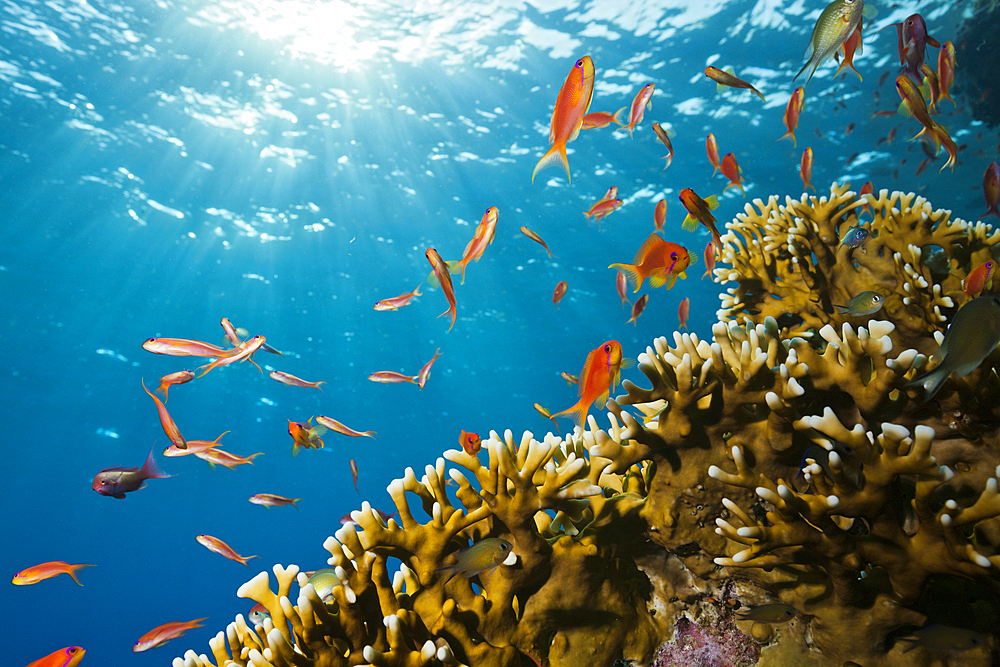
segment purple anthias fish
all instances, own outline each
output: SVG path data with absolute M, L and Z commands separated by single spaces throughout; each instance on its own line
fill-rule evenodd
M 163 472 L 155 461 L 151 450 L 145 463 L 141 468 L 131 467 L 113 467 L 103 470 L 96 475 L 92 484 L 93 490 L 102 495 L 124 500 L 125 494 L 146 487 L 145 480 L 153 478 L 166 478 L 172 476 Z
M 925 49 L 928 44 L 935 47 L 941 47 L 938 42 L 927 34 L 927 26 L 921 14 L 912 14 L 901 23 L 894 24 L 897 30 L 898 46 L 901 63 L 904 67 L 904 73 L 916 82 L 918 86 L 922 85 L 921 67 L 924 63 L 925 55 Z

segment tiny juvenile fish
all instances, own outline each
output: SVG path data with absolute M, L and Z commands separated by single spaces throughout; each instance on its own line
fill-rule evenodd
M 508 561 L 513 556 L 513 545 L 508 541 L 498 538 L 487 538 L 477 542 L 468 548 L 460 552 L 454 565 L 440 568 L 436 570 L 447 576 L 447 580 L 460 573 L 464 574 L 467 578 L 471 578 L 487 570 L 491 570 Z
M 324 381 L 319 381 L 313 382 L 307 381 L 285 372 L 277 371 L 272 371 L 269 375 L 270 378 L 280 383 L 291 386 L 306 388 L 316 388 L 325 393 L 319 385 L 327 383 Z
M 521 232 L 530 239 L 543 246 L 546 250 L 548 254 L 549 258 L 552 258 L 554 256 L 544 240 L 536 233 L 530 229 L 524 226 L 523 225 L 520 229 Z
M 211 551 L 223 556 L 228 559 L 244 564 L 248 569 L 247 561 L 258 556 L 242 556 L 236 552 L 225 542 L 215 537 L 205 534 L 196 536 L 196 540 Z
M 574 385 L 579 385 L 579 380 L 578 376 L 573 375 L 567 372 L 561 372 L 560 377 L 568 383 L 566 384 Z
M 868 238 L 870 234 L 868 229 L 860 225 L 848 229 L 839 245 L 841 246 L 845 246 L 850 249 L 855 248 L 863 244 Z
M 29 663 L 26 667 L 76 667 L 80 663 L 86 652 L 82 647 L 76 646 L 70 646 L 58 650 L 43 657 Z
M 475 433 L 468 433 L 461 429 L 459 440 L 459 442 L 463 450 L 468 454 L 474 456 L 481 450 L 481 439 L 479 435 Z
M 644 294 L 636 300 L 633 306 L 630 319 L 625 323 L 633 323 L 634 326 L 637 326 L 637 320 L 644 310 L 648 302 L 649 298 L 649 294 Z
M 545 418 L 553 421 L 558 427 L 558 423 L 553 419 L 551 413 L 546 408 L 542 406 L 538 403 L 534 403 L 533 406 L 540 415 Z
M 790 621 L 796 616 L 796 609 L 790 605 L 778 603 L 757 606 L 744 612 L 738 612 L 738 618 L 741 620 L 749 620 L 766 623 L 778 623 Z
M 660 123 L 655 122 L 651 124 L 656 135 L 668 150 L 668 155 L 663 158 L 668 161 L 663 169 L 666 170 L 671 165 L 674 154 L 674 149 L 671 142 L 669 133 L 673 130 L 664 130 L 660 124 Z
M 102 495 L 124 500 L 126 494 L 144 488 L 147 479 L 166 478 L 170 477 L 159 468 L 155 461 L 151 450 L 145 463 L 141 468 L 112 467 L 103 470 L 96 475 L 92 483 L 93 490 Z
M 250 496 L 249 501 L 250 503 L 268 507 L 266 508 L 292 505 L 298 512 L 297 502 L 303 498 L 290 498 L 278 495 L 277 494 L 257 494 Z
M 63 561 L 51 561 L 32 566 L 15 574 L 11 581 L 15 585 L 31 585 L 50 578 L 63 574 L 69 575 L 77 585 L 82 586 L 76 575 L 76 570 L 86 567 L 93 567 L 93 564 L 70 564 Z
M 206 620 L 209 617 L 205 617 L 186 622 L 173 621 L 156 627 L 143 635 L 133 646 L 133 652 L 142 652 L 159 646 L 172 639 L 183 636 L 187 630 L 203 627 L 202 621 Z
M 885 302 L 885 297 L 879 293 L 874 291 L 866 291 L 859 294 L 850 300 L 847 305 L 841 305 L 833 304 L 837 309 L 837 314 L 845 314 L 851 316 L 865 316 L 873 314 L 882 308 Z

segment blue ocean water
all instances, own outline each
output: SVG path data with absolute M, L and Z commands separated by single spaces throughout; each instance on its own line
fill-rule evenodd
M 728 221 L 752 198 L 801 194 L 799 159 L 806 145 L 816 153 L 812 181 L 822 194 L 834 180 L 916 192 L 967 220 L 982 212 L 981 172 L 998 151 L 995 133 L 946 102 L 941 120 L 964 148 L 956 170 L 937 173 L 944 157 L 916 176 L 923 157 L 913 119 L 872 115 L 899 104 L 892 84 L 898 68 L 894 30 L 874 32 L 919 11 L 938 40 L 954 39 L 972 8 L 956 1 L 881 5 L 855 61 L 865 80 L 824 65 L 809 84 L 796 147 L 783 140 L 782 115 L 822 2 L 648 0 L 643 2 L 371 2 L 21 0 L 4 2 L 0 18 L 0 213 L 4 228 L 0 259 L 3 365 L 0 420 L 7 474 L 2 489 L 2 572 L 12 573 L 48 560 L 88 563 L 78 587 L 66 576 L 4 591 L 9 640 L 3 663 L 20 666 L 69 644 L 87 649 L 82 665 L 164 665 L 188 648 L 208 653 L 207 640 L 251 605 L 235 596 L 238 585 L 275 563 L 321 568 L 327 556 L 321 545 L 362 498 L 391 513 L 386 485 L 410 466 L 419 472 L 457 442 L 459 431 L 549 431 L 532 404 L 559 411 L 577 400 L 559 372 L 578 373 L 590 349 L 616 338 L 630 358 L 676 328 L 680 299 L 691 298 L 690 329 L 708 338 L 724 286 L 702 278 L 707 233 L 682 231 L 679 189 L 719 194 L 726 180 L 712 174 L 703 143 L 710 131 L 743 168 L 747 192 L 726 191 L 716 217 Z M 221 317 L 266 338 L 285 355 L 256 354 L 264 374 L 247 364 L 225 367 L 171 391 L 168 409 L 186 438 L 211 440 L 225 430 L 222 448 L 242 455 L 263 452 L 253 466 L 213 470 L 195 457 L 164 459 L 167 442 L 152 402 L 139 385 L 201 362 L 146 353 L 140 343 L 154 335 L 222 343 Z M 584 131 L 570 146 L 571 184 L 558 168 L 530 175 L 544 149 L 555 96 L 577 58 L 590 53 L 598 71 L 592 110 L 618 110 L 648 82 L 657 84 L 651 107 L 633 136 L 610 128 Z M 666 238 L 687 247 L 697 261 L 672 290 L 644 288 L 650 303 L 634 327 L 617 296 L 611 262 L 628 262 L 653 229 L 652 208 L 664 196 L 668 202 Z M 458 320 L 450 332 L 442 290 L 431 291 L 397 312 L 375 312 L 373 303 L 414 289 L 429 273 L 426 248 L 457 260 L 488 206 L 500 209 L 495 241 L 456 288 Z M 119 500 L 96 495 L 90 481 L 104 467 L 141 465 L 151 448 L 170 477 Z M 378 434 L 376 441 L 328 435 L 325 449 L 292 456 L 287 424 L 321 414 Z M 130 652 L 134 641 L 157 624 L 202 617 L 206 626 L 145 655 Z M 719 91 L 701 72 L 707 65 L 730 66 L 766 94 L 766 104 L 746 90 Z M 413 374 L 440 348 L 428 386 L 374 384 L 366 376 L 381 369 Z M 613 184 L 626 204 L 598 225 L 580 215 Z M 194 540 L 204 532 L 255 558 L 248 569 L 206 550 Z M 266 376 L 274 369 L 327 383 L 321 391 L 283 386 Z M 250 505 L 256 492 L 301 497 L 300 510 Z M 666 171 L 652 121 L 673 129 L 676 158 Z M 517 231 L 523 225 L 541 234 L 557 259 Z M 550 297 L 561 279 L 570 287 L 557 310 Z M 360 472 L 355 494 L 348 462 L 353 458 Z

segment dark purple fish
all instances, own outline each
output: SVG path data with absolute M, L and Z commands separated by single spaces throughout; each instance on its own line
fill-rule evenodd
M 98 473 L 93 480 L 92 487 L 99 494 L 124 500 L 125 494 L 146 487 L 145 480 L 153 478 L 166 478 L 172 476 L 163 472 L 156 463 L 151 450 L 145 463 L 141 468 L 120 466 L 108 468 Z
M 927 34 L 927 26 L 921 14 L 913 14 L 906 18 L 902 23 L 896 24 L 899 54 L 901 63 L 904 67 L 904 73 L 916 82 L 919 87 L 922 83 L 921 67 L 924 63 L 926 45 L 941 47 L 938 42 Z

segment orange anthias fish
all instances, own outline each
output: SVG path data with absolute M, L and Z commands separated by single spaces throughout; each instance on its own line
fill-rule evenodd
M 628 129 L 631 137 L 634 129 L 641 121 L 647 107 L 651 107 L 651 99 L 655 90 L 655 83 L 651 83 L 644 85 L 636 95 L 631 105 L 628 121 L 626 125 L 620 129 Z
M 902 101 L 903 107 L 924 127 L 919 133 L 910 139 L 911 141 L 929 133 L 935 143 L 935 151 L 942 145 L 949 154 L 949 158 L 939 171 L 949 166 L 954 170 L 957 159 L 957 146 L 950 136 L 945 127 L 932 120 L 921 92 L 905 74 L 900 74 L 896 80 L 896 89 Z
M 195 375 L 193 371 L 187 370 L 169 374 L 161 377 L 159 386 L 153 391 L 162 392 L 164 395 L 164 401 L 168 401 L 168 392 L 170 386 L 182 384 L 189 382 L 194 379 Z
M 866 199 L 865 195 L 873 195 L 874 191 L 874 187 L 872 181 L 867 181 L 862 187 L 859 192 L 859 197 Z M 861 208 L 859 212 L 862 212 L 866 209 L 873 213 L 870 202 L 866 200 L 866 202 Z
M 957 104 L 950 94 L 950 88 L 954 81 L 956 61 L 956 50 L 954 44 L 949 40 L 944 43 L 941 47 L 938 58 L 938 68 L 937 72 L 941 99 L 950 99 L 957 108 Z
M 793 79 L 794 80 L 808 69 L 807 84 L 811 79 L 817 68 L 836 53 L 855 30 L 861 21 L 864 9 L 864 0 L 833 0 L 822 12 L 815 26 L 808 46 L 805 53 L 806 63 Z
M 624 201 L 618 198 L 613 199 L 602 199 L 597 202 L 587 211 L 582 212 L 587 218 L 588 226 L 592 215 L 599 222 L 605 217 L 623 205 Z
M 625 323 L 633 323 L 634 326 L 637 326 L 637 320 L 644 310 L 648 302 L 649 298 L 649 294 L 643 294 L 633 305 L 630 319 Z
M 313 382 L 307 381 L 287 373 L 279 371 L 272 371 L 269 375 L 270 378 L 280 383 L 291 386 L 306 388 L 316 388 L 323 392 L 322 388 L 319 385 L 327 383 L 324 381 L 319 381 Z
M 621 299 L 622 307 L 624 308 L 626 303 L 632 304 L 631 303 L 626 294 L 627 284 L 627 280 L 624 273 L 618 271 L 616 279 L 616 286 L 618 294 Z
M 194 452 L 197 457 L 207 462 L 210 468 L 214 469 L 215 465 L 222 465 L 230 469 L 234 469 L 240 465 L 247 464 L 253 465 L 253 459 L 258 456 L 264 454 L 260 452 L 244 457 L 222 450 L 216 447 Z
M 584 56 L 576 62 L 557 96 L 550 126 L 549 142 L 551 146 L 539 161 L 533 171 L 532 182 L 539 171 L 561 163 L 565 170 L 570 181 L 571 177 L 566 151 L 566 144 L 578 136 L 592 100 L 595 76 L 594 64 L 590 56 Z
M 963 288 L 962 293 L 971 298 L 977 295 L 985 289 L 992 286 L 992 279 L 996 266 L 996 262 L 989 260 L 980 265 L 969 274 L 962 284 Z
M 647 276 L 653 289 L 665 285 L 671 290 L 678 276 L 686 278 L 685 272 L 690 264 L 691 259 L 687 250 L 681 246 L 664 240 L 654 232 L 647 239 L 638 250 L 632 264 L 613 264 L 608 266 L 624 273 L 634 288 L 632 293 L 637 293 Z
M 328 431 L 327 427 L 319 424 L 313 426 L 311 423 L 313 418 L 311 417 L 306 423 L 294 422 L 289 420 L 288 432 L 294 441 L 292 453 L 293 457 L 297 456 L 301 449 L 316 449 L 323 448 L 324 444 L 321 438 Z
M 368 379 L 371 381 L 381 383 L 405 383 L 407 382 L 417 384 L 418 376 L 409 376 L 393 371 L 379 371 L 369 375 Z
M 783 121 L 788 131 L 777 140 L 789 138 L 793 141 L 793 145 L 797 147 L 797 141 L 794 133 L 799 121 L 799 119 L 804 103 L 804 86 L 799 86 L 791 95 L 785 109 Z
M 720 164 L 720 168 L 724 176 L 728 178 L 731 182 L 724 188 L 723 192 L 734 186 L 739 187 L 745 197 L 745 191 L 743 184 L 744 180 L 741 175 L 741 170 L 733 153 L 727 153 L 723 158 Z
M 222 348 L 205 342 L 185 339 L 163 338 L 149 338 L 143 343 L 142 348 L 155 354 L 174 356 L 220 357 L 228 352 Z
M 187 630 L 203 627 L 202 621 L 206 620 L 209 617 L 205 617 L 186 622 L 173 621 L 156 627 L 143 635 L 133 646 L 133 652 L 143 652 L 161 645 L 172 639 L 183 636 Z
M 713 242 L 709 242 L 706 246 L 705 250 L 703 254 L 706 265 L 706 272 L 703 274 L 702 279 L 707 276 L 711 276 L 714 270 L 716 261 L 715 257 L 714 244 Z
M 682 228 L 688 231 L 694 231 L 697 227 L 699 222 L 704 225 L 711 233 L 716 257 L 721 256 L 722 248 L 721 236 L 718 231 L 716 225 L 717 220 L 710 212 L 719 206 L 718 198 L 715 194 L 704 200 L 700 197 L 690 188 L 684 188 L 679 194 L 679 199 L 689 213 L 682 222 Z
M 187 441 L 187 448 L 181 449 L 173 445 L 164 450 L 163 455 L 169 457 L 177 457 L 184 456 L 207 450 L 217 446 L 222 437 L 231 431 L 225 431 L 213 441 L 207 441 L 193 440 Z
M 722 86 L 730 87 L 749 90 L 761 97 L 765 103 L 767 99 L 753 86 L 747 82 L 735 76 L 734 73 L 728 70 L 724 71 L 712 66 L 708 66 L 705 70 L 705 75 L 709 78 Z
M 25 667 L 77 667 L 84 656 L 86 652 L 82 647 L 76 646 L 69 646 L 58 650 L 44 657 L 30 663 Z
M 463 430 L 461 430 L 459 442 L 463 450 L 470 455 L 475 456 L 481 449 L 481 439 L 479 435 L 475 433 L 468 433 Z
M 816 189 L 810 182 L 813 163 L 813 152 L 811 147 L 807 147 L 803 153 L 800 164 L 800 175 L 804 184 L 804 190 L 809 188 Z
M 220 554 L 226 558 L 240 563 L 249 569 L 247 561 L 258 556 L 254 555 L 244 557 L 239 554 L 223 541 L 213 536 L 203 534 L 196 536 L 196 540 L 211 551 Z
M 231 350 L 227 351 L 221 356 L 210 363 L 200 367 L 196 376 L 198 378 L 202 377 L 213 369 L 248 359 L 256 365 L 252 360 L 252 355 L 265 344 L 265 337 L 262 335 L 257 335 L 243 342 Z
M 68 574 L 78 586 L 82 586 L 76 575 L 76 570 L 86 567 L 92 567 L 95 565 L 89 564 L 71 564 L 61 561 L 51 561 L 32 566 L 15 574 L 12 580 L 13 585 L 31 585 L 50 578 L 63 574 Z
M 614 113 L 604 112 L 593 112 L 589 113 L 584 117 L 581 129 L 585 130 L 590 129 L 598 129 L 606 127 L 612 123 L 616 123 L 620 126 L 623 126 L 627 120 L 624 114 L 628 109 L 628 107 L 623 107 Z
M 440 354 L 440 348 L 438 348 L 431 359 L 427 362 L 424 365 L 419 372 L 417 378 L 417 382 L 419 389 L 423 389 L 431 374 L 431 368 Z
M 350 469 L 352 476 L 353 485 L 357 493 L 360 497 L 360 491 L 359 493 L 358 486 L 359 470 L 356 462 L 353 458 L 349 462 Z
M 450 314 L 451 318 L 451 325 L 448 331 L 453 327 L 457 316 L 456 304 L 452 281 L 450 273 L 446 264 L 437 251 L 433 248 L 428 248 L 425 254 L 432 267 L 434 275 L 438 280 L 447 299 L 450 307 L 438 317 Z
M 709 160 L 714 168 L 712 176 L 714 176 L 718 171 L 720 167 L 720 160 L 718 152 L 718 146 L 713 133 L 710 133 L 706 139 L 706 152 Z
M 297 502 L 303 498 L 290 498 L 273 494 L 255 494 L 248 499 L 250 503 L 268 507 L 266 508 L 292 505 L 298 512 Z
M 668 155 L 663 158 L 667 160 L 664 170 L 665 170 L 671 165 L 674 154 L 674 150 L 669 135 L 668 131 L 663 129 L 659 122 L 655 122 L 651 125 L 656 135 L 668 150 Z
M 533 407 L 534 407 L 539 414 L 544 418 L 552 420 L 558 428 L 558 424 L 553 418 L 549 411 L 538 403 L 534 403 Z
M 369 437 L 374 438 L 375 431 L 368 431 L 362 432 L 354 430 L 331 418 L 322 415 L 315 417 L 317 424 L 322 426 L 336 433 L 350 437 Z
M 536 233 L 530 229 L 524 226 L 523 225 L 520 229 L 521 232 L 530 239 L 543 246 L 546 250 L 548 254 L 549 258 L 552 258 L 554 256 L 544 240 Z
M 834 54 L 835 58 L 839 59 L 839 54 L 843 51 L 844 57 L 833 77 L 835 79 L 845 67 L 849 66 L 859 77 L 859 80 L 863 81 L 863 77 L 853 64 L 854 55 L 861 55 L 863 51 L 862 39 L 863 19 L 862 19 L 855 30 L 851 35 L 844 43 L 839 51 Z
M 422 296 L 422 293 L 419 291 L 420 287 L 419 285 L 411 292 L 402 294 L 398 296 L 378 301 L 374 306 L 374 310 L 379 311 L 393 311 L 399 308 L 410 304 L 411 300 L 416 297 Z
M 143 388 L 146 392 L 155 402 L 163 430 L 173 445 L 179 449 L 186 449 L 187 445 L 185 440 L 175 423 L 172 419 L 163 403 L 145 387 L 143 379 L 141 382 Z
M 679 327 L 680 328 L 688 329 L 687 322 L 690 310 L 690 299 L 686 297 L 680 302 L 678 311 Z
M 654 212 L 654 222 L 656 231 L 663 231 L 663 227 L 665 223 L 667 210 L 667 203 L 666 199 L 662 199 L 655 205 Z
M 563 415 L 568 415 L 582 428 L 585 424 L 590 406 L 596 402 L 604 403 L 617 382 L 623 360 L 622 348 L 619 342 L 614 340 L 606 342 L 589 353 L 580 375 L 579 400 L 572 407 L 551 415 L 551 419 Z
M 979 216 L 979 219 L 992 215 L 1000 219 L 1000 210 L 998 210 L 998 202 L 1000 202 L 1000 165 L 995 161 L 989 164 L 983 176 L 983 189 L 984 195 L 988 208 L 986 212 Z
M 558 308 L 558 304 L 565 295 L 567 291 L 568 286 L 566 281 L 560 281 L 555 287 L 553 292 L 552 301 L 554 305 Z
M 494 207 L 489 207 L 484 214 L 475 232 L 472 240 L 467 244 L 462 257 L 458 262 L 454 270 L 460 270 L 462 277 L 461 284 L 464 284 L 465 271 L 467 264 L 473 261 L 478 262 L 487 247 L 493 242 L 498 218 L 498 209 Z

